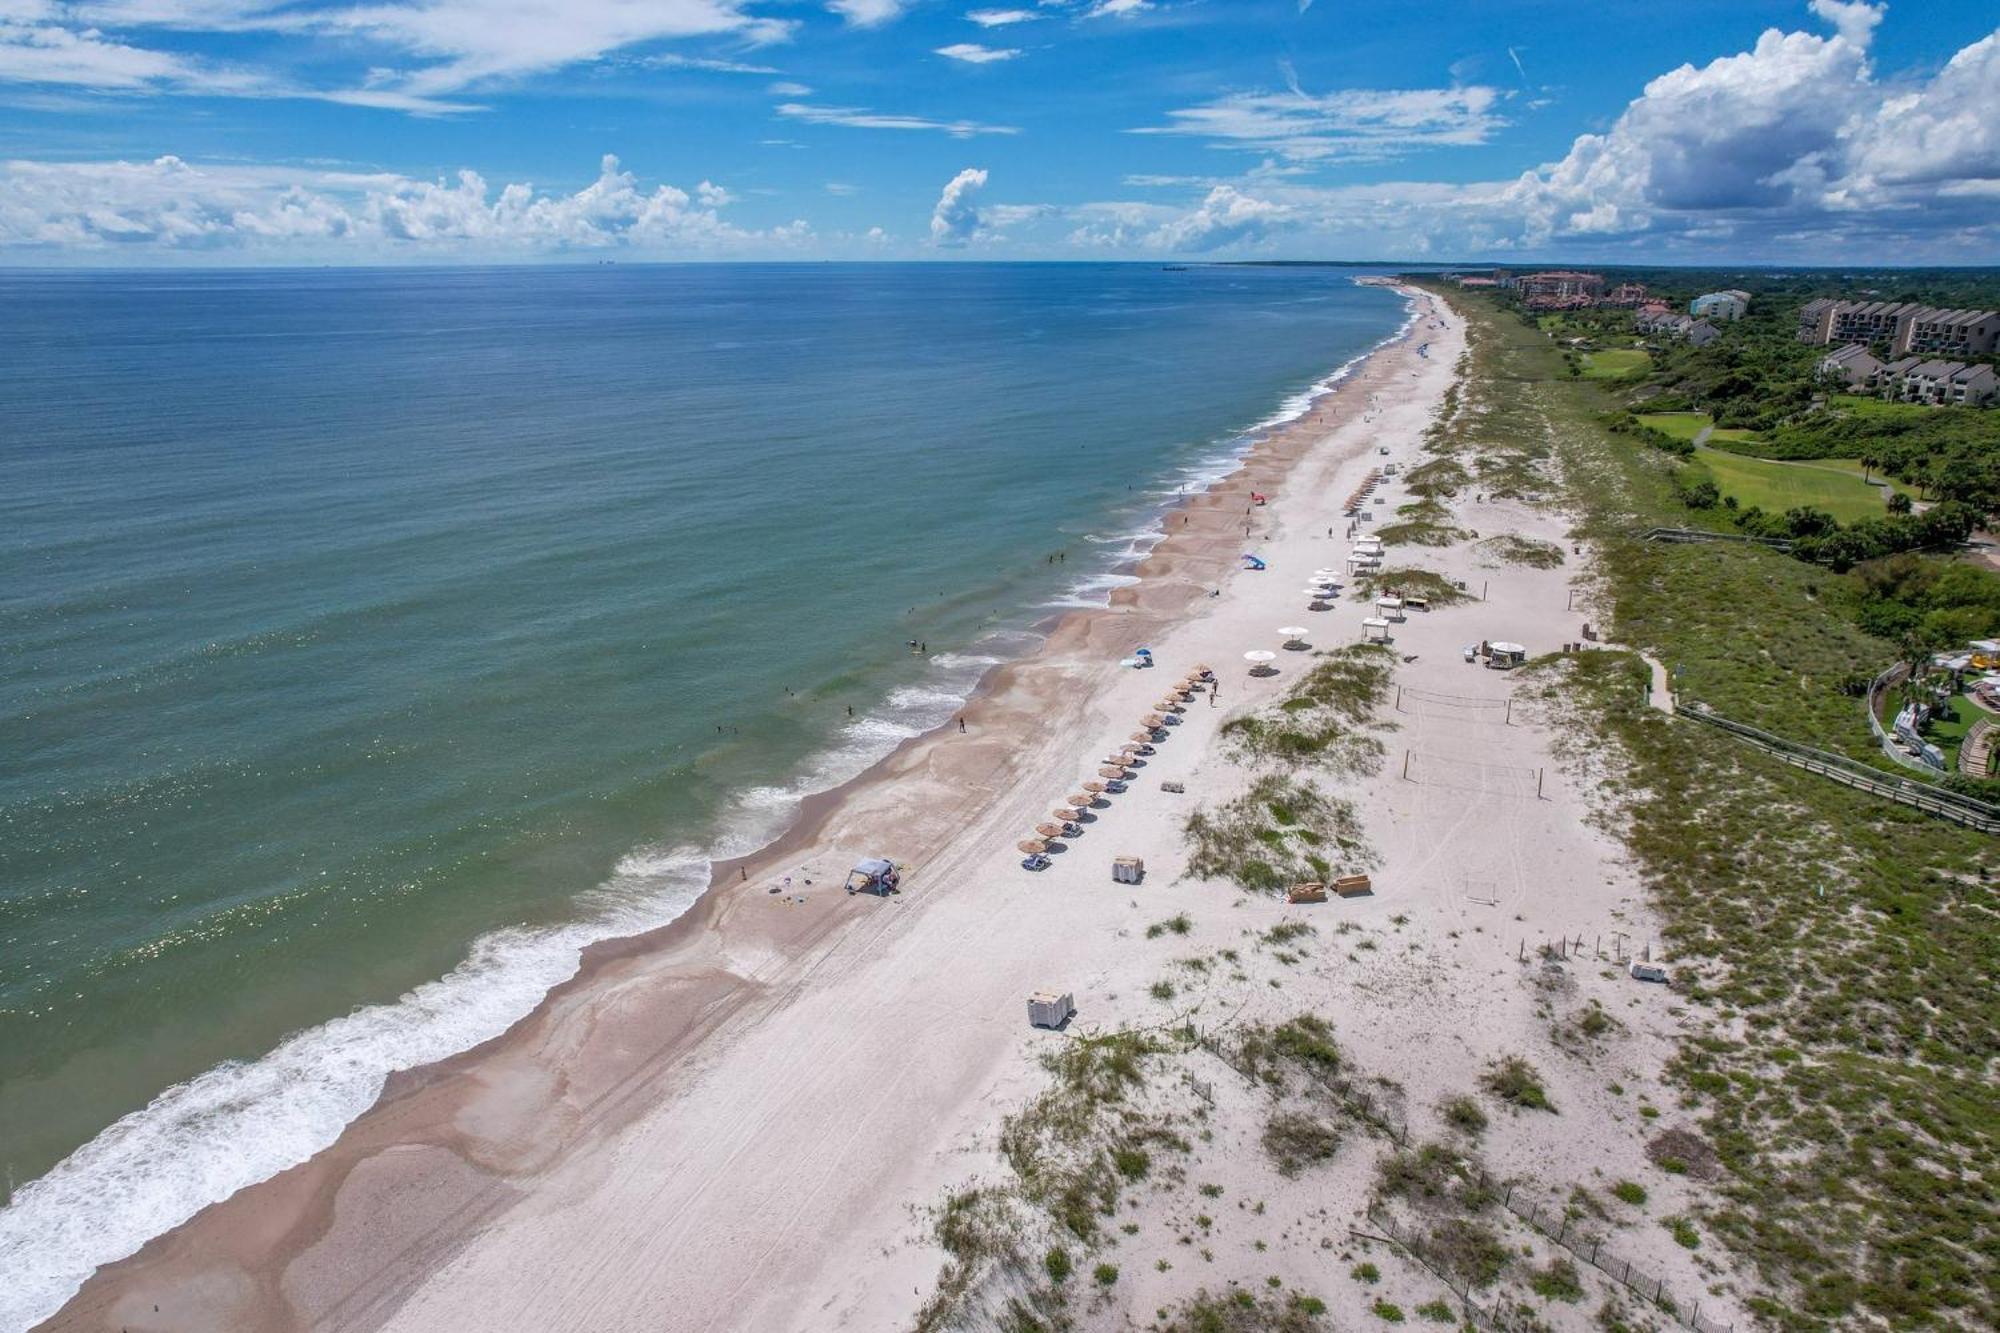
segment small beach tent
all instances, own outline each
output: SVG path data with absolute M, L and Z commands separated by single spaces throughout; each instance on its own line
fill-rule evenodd
M 1036 991 L 1028 999 L 1028 1013 L 1032 1026 L 1054 1029 L 1061 1027 L 1075 1012 L 1072 994 L 1067 992 Z
M 855 865 L 847 878 L 845 888 L 849 894 L 862 891 L 886 893 L 896 891 L 900 880 L 900 874 L 894 863 L 884 858 L 864 858 Z
M 1140 884 L 1144 874 L 1144 864 L 1141 858 L 1130 856 L 1121 856 L 1113 859 L 1112 876 L 1115 882 L 1130 884 Z
M 1247 563 L 1246 567 L 1253 571 L 1261 571 L 1267 568 L 1264 560 L 1257 556 L 1249 553 L 1244 553 L 1241 558 Z
M 1390 622 L 1380 617 L 1370 617 L 1363 620 L 1363 640 L 1388 642 L 1390 638 Z
M 1526 648 L 1520 644 L 1503 641 L 1489 642 L 1487 663 L 1490 668 L 1505 670 L 1524 664 L 1526 658 Z
M 1404 619 L 1403 612 L 1404 603 L 1401 598 L 1393 595 L 1385 595 L 1376 599 L 1375 605 L 1380 615 L 1391 621 L 1400 621 Z

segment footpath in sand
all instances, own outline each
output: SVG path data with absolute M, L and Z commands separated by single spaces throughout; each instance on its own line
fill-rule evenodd
M 1185 875 L 1187 814 L 1238 795 L 1251 779 L 1226 753 L 1221 724 L 1281 699 L 1310 659 L 1282 651 L 1275 677 L 1248 677 L 1242 653 L 1280 647 L 1279 626 L 1304 625 L 1322 649 L 1359 640 L 1364 603 L 1307 613 L 1306 575 L 1346 561 L 1344 499 L 1371 467 L 1414 464 L 1464 348 L 1461 321 L 1422 296 L 1419 326 L 1253 453 L 1243 469 L 1168 517 L 1166 537 L 1109 610 L 1069 616 L 1035 657 L 999 671 L 957 729 L 915 741 L 849 787 L 812 802 L 799 827 L 765 854 L 718 869 L 718 885 L 694 912 L 659 933 L 591 950 L 581 973 L 503 1038 L 391 1085 L 379 1105 L 313 1161 L 229 1199 L 99 1275 L 46 1328 L 78 1329 L 881 1330 L 912 1326 L 941 1267 L 924 1210 L 969 1181 L 998 1176 L 997 1127 L 1042 1084 L 1034 1054 L 1070 1037 L 1026 1027 L 1025 995 L 1045 986 L 1076 993 L 1078 1030 L 1160 1023 L 1181 1008 L 1148 994 L 1179 958 L 1232 947 L 1289 919 L 1316 927 L 1303 961 L 1254 963 L 1196 986 L 1209 1013 L 1326 1016 L 1355 1065 L 1391 1085 L 1415 1135 L 1443 1096 L 1472 1091 L 1488 1061 L 1519 1053 L 1533 1060 L 1559 1113 L 1496 1111 L 1482 1150 L 1494 1172 L 1534 1182 L 1559 1211 L 1571 1185 L 1644 1178 L 1662 1217 L 1693 1187 L 1648 1167 L 1642 1104 L 1671 1048 L 1670 993 L 1629 982 L 1616 968 L 1576 965 L 1557 990 L 1516 957 L 1558 937 L 1639 947 L 1650 933 L 1633 884 L 1533 709 L 1505 707 L 1515 679 L 1464 662 L 1463 644 L 1509 638 L 1539 655 L 1580 637 L 1581 614 L 1567 610 L 1575 568 L 1485 567 L 1477 543 L 1390 552 L 1389 563 L 1439 570 L 1486 600 L 1412 615 L 1393 629 L 1400 700 L 1381 773 L 1324 784 L 1356 804 L 1378 859 L 1375 896 L 1296 908 Z M 1182 1243 L 1184 1200 L 1162 1187 L 1135 1204 L 1115 1283 L 1082 1316 L 1085 1327 L 1137 1327 L 1199 1286 L 1271 1278 L 1326 1299 L 1338 1321 L 1388 1294 L 1413 1305 L 1444 1289 L 1378 1246 L 1382 1286 L 1348 1282 L 1349 1227 L 1363 1224 L 1375 1156 L 1356 1149 L 1307 1179 L 1277 1176 L 1259 1149 L 1254 1107 L 1234 1117 L 1224 1093 L 1191 1169 L 1220 1190 L 1199 1254 Z M 1135 780 L 1039 875 L 1021 870 L 1016 844 L 1098 768 L 1194 662 L 1219 674 Z M 1659 1225 L 1631 1229 L 1620 1253 L 1692 1294 L 1709 1279 Z M 1532 507 L 1457 499 L 1463 527 L 1563 541 L 1561 519 Z M 872 853 L 910 863 L 901 897 L 842 895 L 846 867 Z M 1593 998 L 1619 1021 L 1606 1041 L 1558 1050 L 1550 1031 Z M 1144 885 L 1110 882 L 1117 855 L 1145 858 Z M 1181 913 L 1188 934 L 1147 939 L 1147 926 Z M 1147 672 L 1116 665 L 1143 644 L 1161 665 Z

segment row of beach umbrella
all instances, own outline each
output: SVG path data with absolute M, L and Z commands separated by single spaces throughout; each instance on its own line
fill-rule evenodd
M 1182 680 L 1170 687 L 1152 711 L 1139 718 L 1140 729 L 1131 734 L 1130 740 L 1103 757 L 1097 779 L 1084 781 L 1052 811 L 1053 822 L 1037 823 L 1033 836 L 1018 843 L 1020 851 L 1033 855 L 1045 853 L 1053 840 L 1076 837 L 1081 831 L 1076 824 L 1085 811 L 1109 795 L 1108 782 L 1129 779 L 1134 762 L 1152 751 L 1154 743 L 1164 738 L 1166 728 L 1179 723 L 1182 711 L 1210 668 L 1198 663 Z

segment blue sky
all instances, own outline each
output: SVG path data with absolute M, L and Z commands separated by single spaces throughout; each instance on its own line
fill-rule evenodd
M 1991 0 L 1652 0 L 1456 0 L 359 0 L 0 0 L 0 263 L 485 262 L 591 258 L 1104 258 L 1217 257 L 2000 262 L 2000 37 Z

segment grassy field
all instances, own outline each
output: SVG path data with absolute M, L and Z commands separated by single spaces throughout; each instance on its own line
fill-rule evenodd
M 1843 523 L 1881 516 L 1886 512 L 1881 492 L 1861 479 L 1857 463 L 1853 469 L 1823 466 L 1809 462 L 1774 462 L 1705 447 L 1697 452 L 1697 461 L 1711 473 L 1723 495 L 1734 497 L 1741 506 L 1780 512 L 1807 505 L 1822 510 Z
M 1658 430 L 1676 439 L 1692 441 L 1701 431 L 1713 427 L 1712 419 L 1707 413 L 1689 412 L 1639 414 L 1637 418 L 1641 423 Z M 1756 443 L 1760 438 L 1755 432 L 1738 428 L 1713 428 L 1709 437 L 1711 441 L 1741 444 Z
M 1584 358 L 1584 377 L 1596 379 L 1609 379 L 1620 378 L 1640 372 L 1650 367 L 1651 359 L 1648 353 L 1639 349 L 1605 349 L 1586 354 Z
M 1566 720 L 1580 761 L 1611 760 L 1601 789 L 1664 926 L 1690 1028 L 1670 1071 L 1683 1093 L 1680 1109 L 1718 1153 L 1722 1175 L 1698 1211 L 1705 1235 L 1756 1272 L 1749 1303 L 1765 1327 L 1788 1330 L 2000 1326 L 2000 1108 L 1990 1084 L 1997 1043 L 1988 1009 L 2000 968 L 1992 840 L 1783 765 L 1716 732 L 1645 707 L 1645 665 L 1623 654 L 1599 651 L 1546 664 L 1546 705 Z M 1687 465 L 1640 441 L 1607 434 L 1598 415 L 1614 406 L 1600 384 L 1566 377 L 1556 350 L 1505 312 L 1453 292 L 1474 339 L 1473 379 L 1504 386 L 1504 394 L 1468 388 L 1465 406 L 1429 444 L 1475 467 L 1500 452 L 1532 458 L 1554 448 L 1580 535 L 1597 549 L 1588 596 L 1614 641 L 1642 646 L 1678 670 L 1678 691 L 1749 723 L 1864 760 L 1872 750 L 1858 701 L 1843 691 L 1844 679 L 1892 659 L 1895 645 L 1865 634 L 1841 613 L 1847 578 L 1757 547 L 1648 545 L 1636 536 L 1650 525 L 1708 522 L 1675 500 L 1674 475 Z

